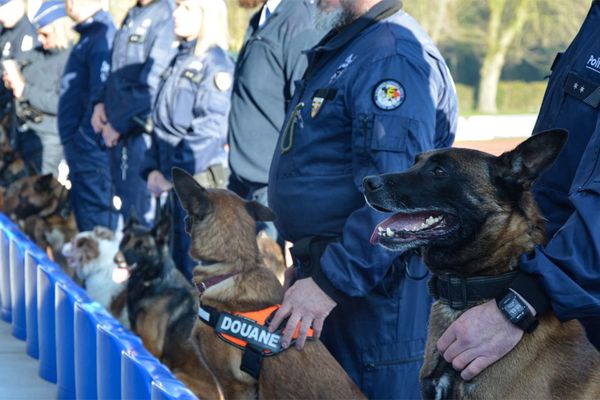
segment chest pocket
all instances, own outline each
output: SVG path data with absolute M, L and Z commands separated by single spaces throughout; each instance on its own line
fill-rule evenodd
M 172 105 L 171 111 L 172 115 L 173 124 L 179 127 L 183 131 L 188 131 L 191 127 L 192 122 L 194 118 L 194 107 L 197 90 L 196 86 L 187 82 L 182 83 L 174 90 L 171 103 Z

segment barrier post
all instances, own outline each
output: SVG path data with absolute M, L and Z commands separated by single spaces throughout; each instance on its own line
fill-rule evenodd
M 12 233 L 10 240 L 9 247 L 10 287 L 11 285 L 11 316 L 12 332 L 13 336 L 21 340 L 25 340 L 27 336 L 26 326 L 25 297 L 25 272 L 24 265 L 25 253 L 28 248 L 33 245 L 23 233 L 15 229 Z
M 11 301 L 10 282 L 11 282 L 10 275 L 9 248 L 10 240 L 7 225 L 2 224 L 0 228 L 0 318 L 6 322 L 11 323 L 11 311 L 12 305 Z
M 26 251 L 25 260 L 25 297 L 26 319 L 26 328 L 27 332 L 26 343 L 26 351 L 28 355 L 35 359 L 39 358 L 38 324 L 37 309 L 37 273 L 38 265 L 48 261 L 46 254 L 37 247 L 33 245 Z

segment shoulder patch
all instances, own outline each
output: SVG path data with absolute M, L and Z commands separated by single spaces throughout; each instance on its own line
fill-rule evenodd
M 21 50 L 22 52 L 26 52 L 32 50 L 33 48 L 33 37 L 29 35 L 25 35 L 22 40 L 21 45 Z
M 231 74 L 230 74 L 226 72 L 219 72 L 214 75 L 214 81 L 215 85 L 219 90 L 224 92 L 230 89 L 232 85 L 233 81 Z
M 405 100 L 406 96 L 404 87 L 398 82 L 394 80 L 384 80 L 376 85 L 373 92 L 373 101 L 378 108 L 388 111 L 393 110 L 401 106 Z

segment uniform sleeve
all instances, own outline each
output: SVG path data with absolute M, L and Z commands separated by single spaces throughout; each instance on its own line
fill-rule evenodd
M 354 181 L 358 190 L 363 192 L 362 181 L 366 175 L 401 171 L 411 166 L 416 155 L 434 147 L 435 140 L 436 102 L 440 88 L 439 77 L 435 77 L 424 60 L 417 58 L 410 59 L 396 55 L 372 63 L 358 71 L 352 87 L 346 94 L 347 107 L 351 112 L 353 121 L 352 125 L 353 169 Z M 336 289 L 327 293 L 338 302 L 344 295 L 355 296 L 365 296 L 381 281 L 394 261 L 401 255 L 370 244 L 370 237 L 377 224 L 390 215 L 373 210 L 366 205 L 352 213 L 345 223 L 342 242 L 329 245 L 321 259 L 322 274 L 316 274 L 315 281 L 324 291 L 329 284 Z
M 100 97 L 104 89 L 110 69 L 111 44 L 105 36 L 97 39 L 93 49 L 91 50 L 89 62 L 89 85 L 90 91 L 89 95 L 92 102 Z
M 221 151 L 226 141 L 231 92 L 231 83 L 225 88 L 218 88 L 216 82 L 220 79 L 232 79 L 232 66 L 215 66 L 207 73 L 201 86 L 196 95 L 194 111 L 194 117 L 191 123 L 192 132 L 185 138 L 193 152 L 195 170 L 199 172 L 207 169 L 212 158 Z
M 156 94 L 161 80 L 161 75 L 168 66 L 175 51 L 172 47 L 174 39 L 172 20 L 173 19 L 169 18 L 163 21 L 158 21 L 154 27 L 155 31 L 153 41 L 148 56 L 140 73 L 138 84 L 132 85 L 125 90 L 121 88 L 124 96 L 130 99 L 126 107 L 120 110 L 114 110 L 111 114 L 110 123 L 121 135 L 125 135 L 137 126 L 133 117 L 139 117 L 142 121 L 146 119 L 150 113 L 155 101 Z
M 36 109 L 50 115 L 56 115 L 58 111 L 58 105 L 60 93 L 60 80 L 62 71 L 57 70 L 58 66 L 52 66 L 51 70 L 47 71 L 43 71 L 33 63 L 29 68 L 24 69 L 23 73 L 25 78 L 25 86 L 22 100 L 26 100 Z M 43 59 L 37 65 L 44 67 L 48 65 Z M 41 79 L 48 79 L 53 82 L 40 82 Z
M 600 173 L 600 154 L 598 150 L 599 143 L 589 143 L 588 150 L 589 159 L 586 154 L 579 165 L 596 169 L 584 172 L 586 182 L 581 185 L 577 183 L 569 198 L 575 210 L 566 222 L 555 234 L 545 246 L 538 246 L 534 253 L 522 256 L 520 265 L 523 270 L 538 277 L 550 299 L 554 312 L 562 321 L 577 318 L 600 318 Z M 600 132 L 597 127 L 596 137 L 600 138 Z

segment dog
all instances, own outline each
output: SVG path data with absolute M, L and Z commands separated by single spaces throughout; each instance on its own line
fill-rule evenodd
M 125 266 L 130 272 L 125 291 L 114 300 L 110 307 L 113 315 L 121 316 L 125 306 L 131 330 L 141 338 L 146 348 L 165 365 L 200 398 L 219 399 L 223 397 L 214 377 L 196 353 L 189 339 L 197 310 L 197 302 L 194 288 L 176 268 L 168 250 L 168 235 L 170 227 L 170 216 L 165 216 L 151 230 L 142 224 L 134 217 L 130 218 L 123 230 L 123 235 L 115 261 L 121 267 Z
M 474 277 L 497 277 L 518 270 L 519 256 L 546 242 L 544 222 L 531 191 L 532 184 L 542 171 L 552 164 L 566 140 L 566 131 L 554 130 L 532 136 L 514 149 L 498 157 L 474 150 L 453 148 L 436 150 L 419 155 L 414 165 L 405 172 L 366 177 L 364 183 L 366 201 L 376 210 L 395 214 L 375 227 L 371 241 L 394 251 L 420 250 L 426 265 L 435 277 L 451 273 L 466 279 Z M 436 344 L 442 333 L 463 313 L 437 300 L 432 307 L 424 364 L 420 375 L 423 398 L 448 399 L 452 398 L 487 399 L 533 398 L 547 399 L 554 398 L 600 398 L 600 355 L 588 341 L 581 325 L 576 321 L 560 322 L 550 311 L 539 317 L 539 326 L 532 334 L 526 333 L 514 349 L 471 381 L 465 382 L 436 349 Z M 496 295 L 485 292 L 478 303 L 493 299 Z
M 8 142 L 0 142 L 0 187 L 5 189 L 18 180 L 32 174 L 28 170 L 25 163 L 18 153 L 12 149 Z
M 62 252 L 70 268 L 74 269 L 77 276 L 91 298 L 108 309 L 116 296 L 123 291 L 125 286 L 123 282 L 115 282 L 113 275 L 116 267 L 113 260 L 119 249 L 119 243 L 110 229 L 98 226 L 91 231 L 80 232 L 63 246 Z
M 265 266 L 259 253 L 256 237 L 256 221 L 272 221 L 275 217 L 271 210 L 254 201 L 245 201 L 233 193 L 222 189 L 204 189 L 185 171 L 174 168 L 172 174 L 174 187 L 182 206 L 187 211 L 186 228 L 192 239 L 190 255 L 202 263 L 194 269 L 194 282 L 201 290 L 200 300 L 203 308 L 209 307 L 220 312 L 233 313 L 257 311 L 281 303 L 283 299 L 283 288 L 273 271 Z M 365 398 L 358 388 L 319 340 L 309 340 L 302 351 L 291 348 L 277 355 L 263 358 L 258 379 L 240 369 L 243 354 L 242 350 L 221 340 L 213 327 L 198 319 L 193 327 L 192 340 L 198 351 L 215 375 L 227 399 L 307 399 L 311 398 L 344 399 L 361 399 Z
M 70 275 L 73 276 L 73 270 L 69 268 L 66 260 L 62 254 L 62 247 L 76 235 L 77 229 L 75 218 L 69 204 L 69 191 L 54 178 L 52 174 L 29 176 L 21 179 L 9 187 L 4 198 L 4 212 L 18 223 L 25 233 L 56 262 Z

